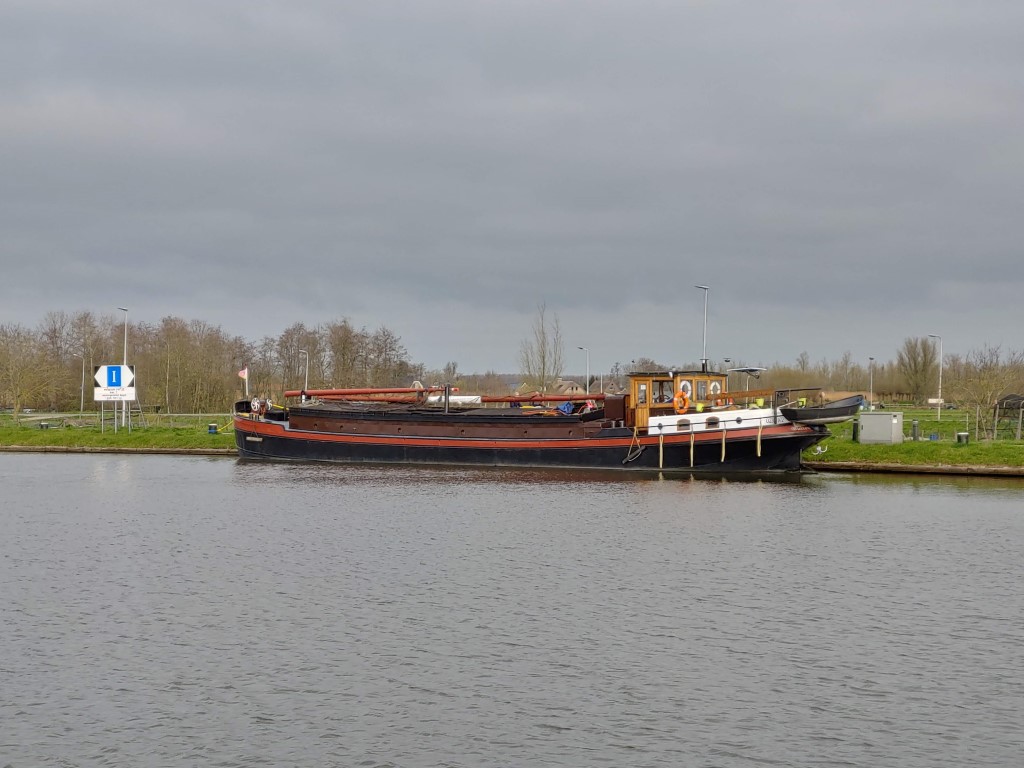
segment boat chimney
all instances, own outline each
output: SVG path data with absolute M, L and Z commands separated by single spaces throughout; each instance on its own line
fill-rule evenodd
M 706 351 L 707 329 L 707 315 L 709 286 L 703 285 L 696 285 L 695 287 L 704 291 L 704 305 L 703 322 L 702 345 L 702 356 L 701 361 L 703 373 L 707 373 L 707 355 Z

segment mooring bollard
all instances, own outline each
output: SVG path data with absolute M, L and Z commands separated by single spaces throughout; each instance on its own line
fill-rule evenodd
M 911 441 L 919 441 L 919 424 L 918 420 L 912 420 L 911 425 Z

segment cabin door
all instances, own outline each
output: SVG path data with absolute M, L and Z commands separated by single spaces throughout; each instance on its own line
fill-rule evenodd
M 648 428 L 650 409 L 650 383 L 647 381 L 634 381 L 634 388 L 633 399 L 636 404 L 635 411 L 635 426 L 641 429 Z

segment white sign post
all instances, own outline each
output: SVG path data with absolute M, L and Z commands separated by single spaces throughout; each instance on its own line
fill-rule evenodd
M 94 371 L 94 380 L 96 384 L 94 388 L 94 401 L 102 403 L 109 402 L 118 402 L 127 403 L 136 399 L 134 366 L 120 365 L 98 365 Z M 116 405 L 115 408 L 115 432 L 117 427 L 116 420 Z
M 134 366 L 114 365 L 103 365 L 97 367 L 94 379 L 97 385 L 94 389 L 94 401 L 116 401 L 125 402 L 135 400 L 136 392 L 134 385 Z

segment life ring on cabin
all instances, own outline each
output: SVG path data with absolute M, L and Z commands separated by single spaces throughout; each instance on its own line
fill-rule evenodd
M 690 402 L 689 397 L 686 391 L 682 389 L 680 389 L 673 398 L 673 403 L 674 409 L 677 414 L 685 413 L 689 407 Z
M 258 415 L 260 410 L 260 399 L 254 396 L 250 404 L 251 408 L 251 413 Z

